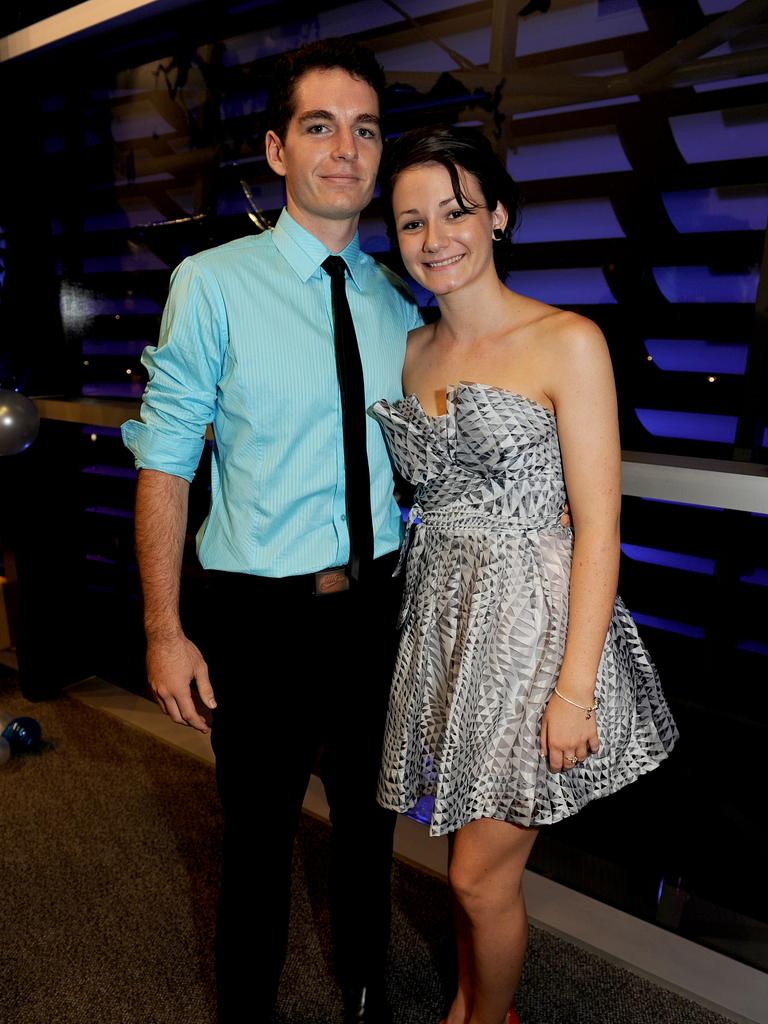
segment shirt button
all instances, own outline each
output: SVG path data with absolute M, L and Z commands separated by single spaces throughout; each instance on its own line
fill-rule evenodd
M 341 518 L 342 521 L 346 521 L 347 519 L 347 518 L 346 514 L 342 514 L 340 518 Z

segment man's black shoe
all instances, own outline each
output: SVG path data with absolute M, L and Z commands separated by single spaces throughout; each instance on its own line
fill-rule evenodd
M 391 1010 L 381 986 L 376 987 L 362 987 L 346 990 L 344 999 L 345 1009 L 345 1024 L 392 1024 L 393 1020 Z

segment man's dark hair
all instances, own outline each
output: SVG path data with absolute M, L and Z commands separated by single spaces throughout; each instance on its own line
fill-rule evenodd
M 283 141 L 289 123 L 295 112 L 295 92 L 296 84 L 304 74 L 314 70 L 328 70 L 340 68 L 352 76 L 368 83 L 377 95 L 381 106 L 385 83 L 384 71 L 371 50 L 344 39 L 330 38 L 310 43 L 295 51 L 281 55 L 274 68 L 267 108 L 266 128 L 274 132 Z
M 507 209 L 508 221 L 501 238 L 493 243 L 494 262 L 497 274 L 503 280 L 512 268 L 512 236 L 519 217 L 520 207 L 519 189 L 495 153 L 489 140 L 477 129 L 447 125 L 421 127 L 408 131 L 392 142 L 386 144 L 382 163 L 381 180 L 390 237 L 396 245 L 396 230 L 392 209 L 392 192 L 398 176 L 407 168 L 436 162 L 448 170 L 455 198 L 461 209 L 470 214 L 477 208 L 462 191 L 459 168 L 474 176 L 479 183 L 486 209 L 493 211 L 499 202 Z

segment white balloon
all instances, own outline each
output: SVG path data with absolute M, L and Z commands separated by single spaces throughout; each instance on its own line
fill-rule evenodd
M 11 747 L 6 738 L 0 735 L 0 766 L 4 765 L 11 757 Z
M 39 414 L 33 401 L 25 396 L 15 391 L 0 388 L 0 456 L 16 454 L 28 448 L 35 439 L 38 433 L 40 422 Z

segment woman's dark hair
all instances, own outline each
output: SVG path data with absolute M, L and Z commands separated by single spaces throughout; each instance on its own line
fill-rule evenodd
M 512 236 L 519 217 L 519 188 L 496 155 L 488 139 L 478 129 L 444 125 L 422 127 L 408 131 L 385 146 L 381 175 L 382 189 L 386 201 L 385 208 L 391 239 L 396 240 L 396 229 L 392 207 L 392 194 L 397 178 L 405 169 L 430 163 L 439 163 L 448 171 L 456 200 L 462 210 L 471 214 L 478 206 L 462 192 L 459 168 L 472 175 L 479 181 L 486 209 L 492 212 L 500 201 L 508 213 L 508 220 L 501 239 L 493 242 L 494 265 L 499 278 L 503 280 L 512 268 Z
M 329 38 L 308 44 L 295 51 L 282 55 L 275 64 L 272 75 L 267 106 L 266 128 L 274 132 L 283 141 L 289 123 L 295 112 L 295 88 L 302 75 L 315 70 L 329 70 L 340 68 L 353 77 L 363 80 L 376 92 L 381 107 L 386 82 L 384 71 L 371 50 L 345 39 Z

